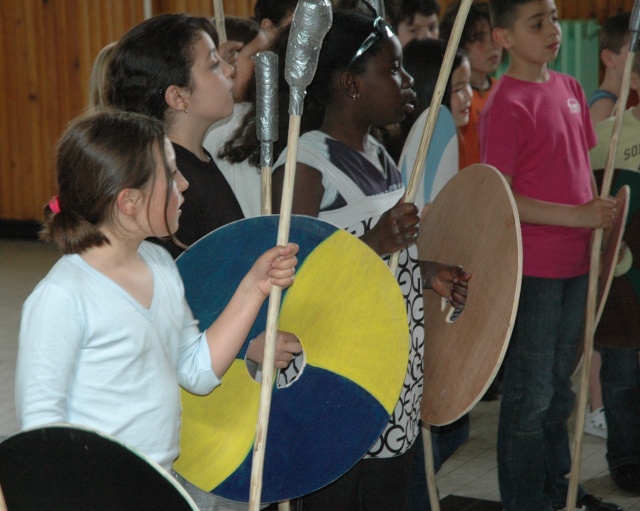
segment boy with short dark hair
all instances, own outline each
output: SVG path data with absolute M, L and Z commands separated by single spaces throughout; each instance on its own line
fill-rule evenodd
M 548 69 L 548 64 L 557 57 L 561 41 L 561 32 L 554 0 L 491 0 L 493 37 L 510 55 L 510 66 L 497 85 L 481 115 L 479 127 L 482 161 L 498 168 L 511 186 L 521 220 L 523 252 L 523 274 L 518 312 L 505 364 L 498 436 L 498 473 L 502 505 L 506 511 L 557 511 L 565 508 L 571 464 L 567 424 L 576 399 L 571 387 L 571 377 L 578 343 L 582 339 L 588 280 L 592 228 L 609 227 L 615 215 L 616 200 L 597 198 L 595 184 L 590 168 L 588 150 L 596 144 L 584 93 L 575 79 Z M 618 511 L 618 506 L 603 503 L 579 488 L 577 509 L 585 511 Z
M 611 116 L 620 92 L 626 59 L 629 51 L 630 35 L 629 31 L 630 13 L 623 12 L 608 18 L 604 23 L 601 29 L 599 41 L 599 50 L 600 60 L 604 70 L 604 78 L 598 89 L 594 92 L 589 100 L 590 116 L 594 125 Z
M 439 24 L 438 17 L 440 10 L 440 6 L 436 0 L 385 0 L 385 6 L 386 14 L 403 48 L 410 41 L 414 39 L 439 39 Z

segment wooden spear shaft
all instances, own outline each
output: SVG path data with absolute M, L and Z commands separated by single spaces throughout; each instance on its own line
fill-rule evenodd
M 585 416 L 589 382 L 589 378 L 596 325 L 597 290 L 600 271 L 600 258 L 603 236 L 603 228 L 597 228 L 594 233 L 591 249 L 591 254 L 583 347 L 583 360 L 577 406 L 571 469 L 569 483 L 566 506 L 567 511 L 575 510 L 582 452 Z M 632 66 L 636 51 L 629 52 L 625 65 L 620 95 L 618 99 L 616 112 L 600 194 L 600 198 L 607 198 L 610 193 L 623 118 L 628 97 Z
M 323 39 L 331 25 L 332 17 L 331 4 L 329 0 L 300 0 L 294 12 L 287 48 L 287 54 L 285 66 L 285 77 L 290 87 L 289 123 L 287 148 L 277 241 L 278 245 L 287 245 L 289 236 L 298 145 L 305 90 L 314 76 Z M 259 413 L 254 446 L 251 478 L 249 511 L 258 511 L 260 505 L 266 442 L 273 384 L 275 349 L 275 342 L 282 289 L 278 286 L 272 286 L 268 306 Z M 286 510 L 288 503 L 282 503 Z
M 474 0 L 462 0 L 452 29 L 434 91 L 422 136 L 405 195 L 404 202 L 413 202 L 422 176 L 424 172 L 424 163 L 434 132 L 439 110 L 448 82 L 455 56 L 469 11 Z M 398 265 L 399 251 L 392 255 L 389 266 L 394 275 Z
M 282 290 L 281 286 L 272 286 L 268 305 L 264 356 L 260 400 L 260 407 L 256 433 L 256 440 L 254 445 L 250 492 L 249 511 L 259 511 L 267 434 L 273 382 L 275 351 L 275 342 Z M 278 231 L 277 244 L 283 246 L 288 243 L 291 219 L 292 202 L 301 116 L 291 115 L 289 122 L 288 145 L 281 205 L 281 210 Z
M 1 486 L 0 489 L 0 511 L 7 511 L 7 507 L 6 504 L 2 490 Z
M 272 167 L 261 167 L 261 215 L 270 215 L 272 212 L 272 208 L 271 204 L 272 198 L 272 185 L 271 181 Z
M 219 44 L 224 44 L 227 40 L 224 11 L 223 4 L 223 0 L 213 0 L 213 4 L 215 25 L 216 30 L 218 34 L 219 40 Z
M 473 0 L 462 0 L 452 29 L 434 91 L 422 136 L 404 198 L 405 202 L 413 202 L 422 176 L 424 172 L 424 164 L 434 132 L 438 114 L 448 82 L 456 52 L 458 48 L 464 26 Z M 423 441 L 425 453 L 425 467 L 430 503 L 433 511 L 440 511 L 433 459 L 433 451 L 429 425 L 422 428 Z M 391 272 L 395 275 L 398 265 L 399 251 L 391 255 L 389 265 Z

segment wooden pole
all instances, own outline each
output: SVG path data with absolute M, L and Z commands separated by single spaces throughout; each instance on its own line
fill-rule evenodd
M 145 20 L 150 19 L 153 15 L 153 10 L 152 1 L 150 0 L 143 0 L 143 16 Z
M 268 305 L 264 356 L 260 400 L 260 407 L 257 427 L 256 440 L 254 445 L 249 507 L 250 511 L 259 511 L 267 433 L 273 383 L 275 351 L 275 342 L 282 290 L 281 286 L 272 286 Z M 277 245 L 286 245 L 289 237 L 292 203 L 301 116 L 291 115 L 289 123 L 288 145 L 279 224 L 277 241 Z
M 462 0 L 452 29 L 436 84 L 425 126 L 405 195 L 404 202 L 413 202 L 416 194 L 418 185 L 424 172 L 424 164 L 431 140 L 434 132 L 438 114 L 449 79 L 454 59 L 471 5 L 473 0 Z M 432 511 L 440 511 L 433 461 L 433 452 L 430 434 L 428 427 L 428 433 L 423 435 L 425 454 L 425 468 L 427 480 L 427 485 Z M 391 255 L 389 266 L 394 276 L 398 266 L 399 251 Z
M 331 4 L 329 0 L 300 0 L 294 12 L 287 48 L 287 54 L 285 66 L 285 77 L 290 87 L 289 123 L 287 148 L 277 241 L 277 245 L 287 245 L 289 236 L 300 126 L 305 91 L 314 76 L 323 39 L 331 26 L 332 16 Z M 273 382 L 275 351 L 275 342 L 282 290 L 280 286 L 272 286 L 268 306 L 259 413 L 253 453 L 249 507 L 249 511 L 259 511 L 261 496 L 265 452 Z M 284 502 L 285 509 L 289 504 Z
M 435 476 L 435 469 L 433 459 L 433 449 L 431 432 L 429 424 L 424 424 L 421 428 L 425 461 L 426 476 L 428 493 L 430 505 L 433 511 L 440 510 L 440 505 L 438 491 Z
M 404 202 L 413 202 L 416 194 L 418 185 L 424 172 L 424 164 L 435 127 L 439 110 L 448 82 L 455 56 L 469 11 L 474 0 L 462 0 L 457 14 L 447 46 L 432 98 L 423 133 L 405 195 Z M 392 255 L 389 264 L 391 270 L 394 275 L 398 265 L 399 251 Z
M 4 497 L 1 486 L 0 488 L 0 511 L 7 511 L 6 501 L 5 501 Z
M 272 188 L 271 181 L 272 167 L 261 167 L 261 215 L 270 215 L 272 212 L 272 208 L 271 204 L 272 198 Z
M 213 0 L 213 6 L 215 23 L 215 27 L 218 34 L 219 40 L 219 44 L 224 44 L 227 40 L 226 30 L 225 23 L 225 18 L 223 4 L 223 0 Z
M 603 237 L 603 229 L 599 228 L 595 230 L 592 243 L 591 254 L 583 347 L 583 360 L 577 406 L 571 469 L 567 497 L 566 507 L 567 511 L 575 511 L 579 475 L 582 453 L 582 444 L 584 433 L 584 426 L 594 337 L 596 326 L 596 304 L 598 281 L 600 270 L 600 255 Z M 607 198 L 610 193 L 615 165 L 615 161 L 626 104 L 628 99 L 631 71 L 636 52 L 637 40 L 636 35 L 636 44 L 633 44 L 627 58 L 624 71 L 620 94 L 608 151 L 608 156 L 604 172 L 600 195 L 601 198 Z M 634 11 L 636 22 L 638 18 L 638 2 L 636 1 Z

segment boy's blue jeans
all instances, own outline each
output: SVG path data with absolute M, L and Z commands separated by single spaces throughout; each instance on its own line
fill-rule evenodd
M 550 511 L 565 508 L 571 462 L 567 425 L 575 400 L 570 378 L 576 361 L 576 347 L 583 339 L 585 307 L 589 275 L 568 279 L 552 279 L 523 276 L 518 312 L 505 364 L 498 436 L 498 473 L 501 498 L 505 511 Z M 585 495 L 580 487 L 577 499 Z
M 640 364 L 638 356 L 638 349 L 619 349 L 603 347 L 598 347 L 602 357 L 602 365 L 600 374 L 604 407 L 607 424 L 607 459 L 610 470 L 629 464 L 640 465 Z

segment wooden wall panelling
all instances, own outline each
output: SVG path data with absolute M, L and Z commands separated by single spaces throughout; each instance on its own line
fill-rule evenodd
M 128 0 L 13 0 L 0 3 L 0 91 L 5 100 L 5 105 L 0 111 L 0 219 L 28 220 L 41 218 L 43 206 L 55 190 L 54 145 L 68 122 L 83 111 L 87 102 L 89 77 L 93 60 L 100 49 L 109 42 L 117 39 L 128 29 L 143 19 L 142 2 L 132 2 Z
M 601 22 L 607 17 L 612 15 L 622 10 L 631 12 L 635 0 L 556 0 L 555 3 L 561 18 L 569 20 L 578 19 L 596 19 Z M 441 7 L 441 14 L 453 0 L 438 0 Z M 480 3 L 486 0 L 475 0 Z
M 186 12 L 194 15 L 205 16 L 209 17 L 213 16 L 213 0 L 153 0 L 153 11 L 154 15 L 163 13 Z M 253 10 L 254 0 L 224 0 L 223 5 L 225 14 L 248 17 L 253 16 Z
M 117 39 L 130 28 L 143 19 L 143 0 L 5 0 L 0 3 L 0 93 L 6 102 L 0 112 L 0 219 L 28 220 L 41 218 L 42 208 L 55 189 L 53 146 L 68 122 L 83 111 L 87 98 L 88 81 L 94 57 L 106 43 Z M 634 0 L 556 0 L 560 16 L 565 19 L 596 19 L 600 21 L 620 10 L 632 10 Z M 210 16 L 214 13 L 212 0 L 152 0 L 153 13 L 182 12 Z M 225 13 L 241 16 L 252 16 L 254 0 L 224 0 Z M 440 0 L 443 10 L 453 0 Z

